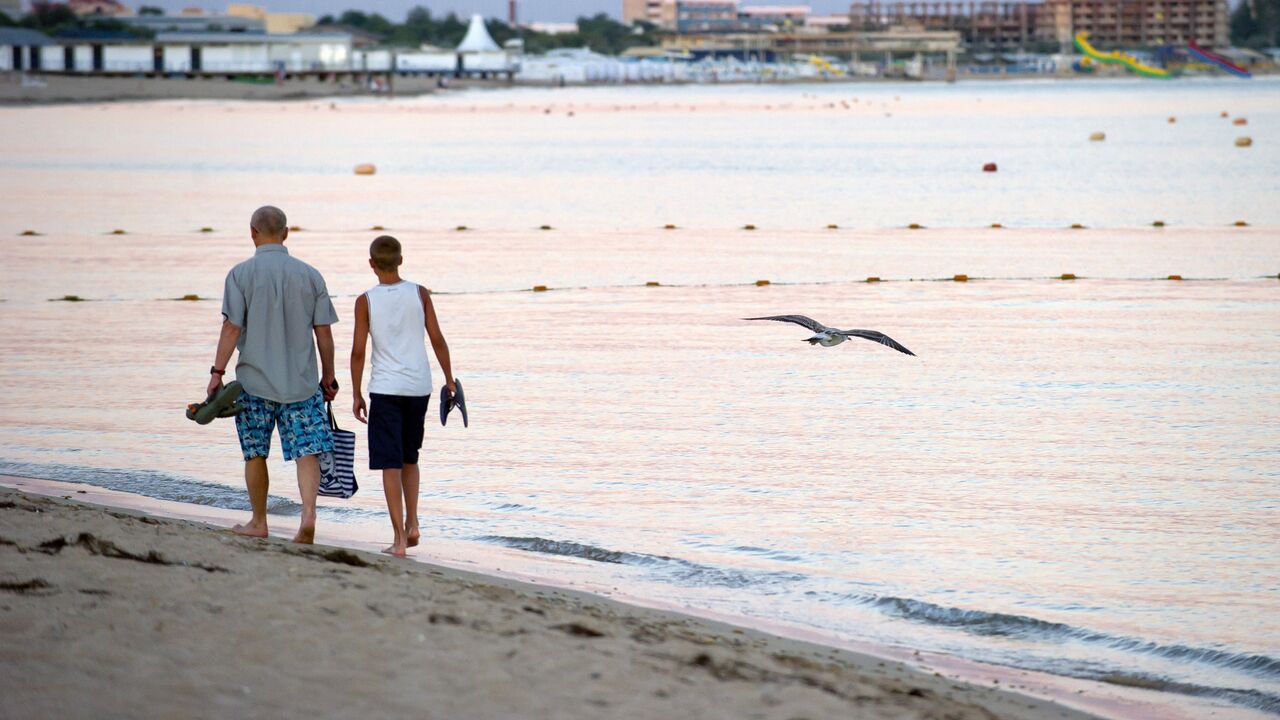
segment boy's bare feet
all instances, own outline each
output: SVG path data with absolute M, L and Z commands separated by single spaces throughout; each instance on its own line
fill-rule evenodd
M 419 528 L 415 525 L 411 526 L 406 525 L 405 531 L 406 533 L 406 547 L 415 547 L 419 544 L 420 536 Z
M 406 558 L 407 554 L 405 546 L 396 544 L 394 544 L 382 550 L 381 552 L 397 557 Z
M 250 537 L 264 538 L 268 537 L 268 528 L 265 522 L 256 522 L 252 520 L 246 523 L 236 525 L 231 528 L 231 532 L 238 535 Z

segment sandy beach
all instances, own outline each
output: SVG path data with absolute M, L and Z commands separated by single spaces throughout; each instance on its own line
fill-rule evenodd
M 201 523 L 170 520 L 5 489 L 0 495 L 0 660 L 0 717 L 401 717 L 480 718 L 665 717 L 698 718 L 1083 718 L 1089 715 L 1015 693 L 963 683 L 891 662 L 680 615 L 630 606 L 601 598 L 339 548 L 245 539 Z

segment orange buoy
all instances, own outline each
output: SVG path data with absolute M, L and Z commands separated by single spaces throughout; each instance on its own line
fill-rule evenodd
M 1252 145 L 1252 141 L 1251 137 L 1244 136 L 1236 138 L 1234 145 L 1238 147 L 1249 147 Z
M 761 287 L 770 285 L 770 281 L 762 279 L 756 281 L 755 284 L 757 287 Z
M 1177 122 L 1177 118 L 1173 116 L 1171 116 L 1167 119 L 1169 124 L 1174 124 Z
M 1060 277 L 1061 280 L 1076 280 L 1077 276 L 1072 273 L 1063 273 Z
M 356 165 L 353 172 L 357 175 L 374 175 L 376 172 L 376 167 L 372 164 L 365 163 Z
M 1238 117 L 1233 120 L 1233 125 L 1242 126 L 1248 123 L 1247 119 L 1243 117 Z
M 912 223 L 907 226 L 909 230 L 910 229 L 914 230 L 923 229 L 923 226 L 917 223 Z
M 650 281 L 646 282 L 646 287 L 659 287 L 661 284 L 657 281 Z
M 1248 225 L 1247 221 L 1242 220 L 1238 220 L 1234 222 L 1234 226 L 1237 227 L 1247 227 Z
M 297 225 L 293 225 L 288 228 L 289 232 L 302 232 L 302 228 Z
M 881 278 L 877 276 L 870 276 L 866 278 L 865 282 L 870 283 L 876 283 L 881 282 Z
M 385 229 L 384 226 L 380 225 L 375 225 L 371 227 L 371 231 L 382 231 Z
M 36 236 L 40 235 L 36 231 L 28 229 L 29 230 L 23 230 L 20 234 L 20 236 L 24 236 L 28 237 L 32 236 Z
M 126 231 L 122 229 L 115 229 L 111 231 L 112 236 L 113 235 L 125 235 Z
M 542 225 L 541 227 L 540 225 L 540 230 L 547 231 L 552 230 L 552 227 L 549 225 Z
M 832 230 L 838 229 L 838 225 L 836 224 L 828 224 L 826 227 L 827 229 Z
M 1074 223 L 1069 227 L 1072 229 L 1085 229 L 1085 225 L 1078 223 Z
M 1157 228 L 1164 227 L 1166 223 L 1162 220 L 1156 220 L 1152 222 L 1152 226 Z
M 201 299 L 198 294 L 186 294 L 179 299 L 182 301 L 198 301 Z
M 993 229 L 1002 229 L 1003 225 L 1000 223 L 993 223 L 989 226 Z
M 543 285 L 535 285 L 532 289 L 533 292 L 547 292 L 547 286 Z
M 1105 141 L 1106 137 L 1105 133 L 1100 131 L 1096 131 L 1091 133 L 1088 140 L 1097 142 L 1100 141 Z
M 1179 281 L 1183 280 L 1183 276 L 1176 274 L 1168 275 L 1167 279 L 1171 281 Z
M 743 226 L 744 231 L 745 230 L 749 230 L 747 231 L 755 230 L 756 226 L 753 224 L 747 224 Z
M 988 172 L 992 173 L 997 172 L 997 164 L 993 162 L 989 162 L 984 164 L 982 168 L 982 172 Z
M 672 224 L 666 224 L 665 226 L 664 224 L 664 229 L 668 230 L 672 230 L 677 229 L 676 225 Z
M 1225 118 L 1227 118 L 1230 114 L 1226 111 L 1221 111 L 1220 116 L 1220 117 Z
M 967 282 L 970 278 L 965 274 L 957 274 L 953 276 L 953 281 L 958 282 Z

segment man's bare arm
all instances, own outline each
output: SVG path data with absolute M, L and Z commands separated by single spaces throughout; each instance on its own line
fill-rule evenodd
M 435 353 L 445 377 L 445 384 L 450 392 L 456 392 L 449 349 L 446 341 L 440 328 L 429 292 L 424 288 L 420 288 L 420 295 L 424 308 L 426 329 Z
M 224 318 L 217 346 L 213 365 L 216 369 L 225 370 L 235 349 L 242 329 Z M 221 375 L 213 374 L 210 379 L 206 395 L 212 395 L 222 384 L 223 380 Z
M 333 400 L 337 393 L 334 353 L 335 349 L 331 326 L 327 325 L 319 325 L 313 327 L 321 362 L 321 384 L 325 399 L 329 401 Z

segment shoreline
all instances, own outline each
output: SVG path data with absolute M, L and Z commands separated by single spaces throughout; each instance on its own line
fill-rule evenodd
M 337 653 L 353 663 L 352 644 L 380 642 L 397 646 L 379 599 L 409 602 L 411 598 L 474 595 L 451 617 L 468 619 L 473 637 L 445 652 L 427 643 L 423 650 L 449 656 L 429 660 L 455 666 L 461 675 L 437 680 L 452 693 L 467 694 L 458 688 L 474 678 L 528 673 L 515 658 L 532 651 L 550 667 L 585 664 L 587 681 L 537 712 L 466 702 L 445 716 L 497 716 L 512 712 L 537 717 L 650 716 L 744 717 L 748 708 L 764 710 L 763 717 L 832 716 L 857 710 L 859 717 L 1194 718 L 1208 710 L 1253 712 L 1191 698 L 986 665 L 907 649 L 836 645 L 819 633 L 723 617 L 636 598 L 609 597 L 607 588 L 562 588 L 544 579 L 493 571 L 465 558 L 447 562 L 428 556 L 401 562 L 365 549 L 372 543 L 345 541 L 334 525 L 324 527 L 321 538 L 338 545 L 294 546 L 280 537 L 258 542 L 219 531 L 243 513 L 192 506 L 186 519 L 170 519 L 173 509 L 137 496 L 52 481 L 0 476 L 0 586 L 0 621 L 18 642 L 0 657 L 5 677 L 23 678 L 22 687 L 6 688 L 4 696 L 21 699 L 7 710 L 64 711 L 90 702 L 79 691 L 98 697 L 102 681 L 80 663 L 80 636 L 97 637 L 89 651 L 127 645 L 142 622 L 137 606 L 165 609 L 156 626 L 203 627 L 199 609 L 217 605 L 218 624 L 238 638 L 253 627 L 227 624 L 231 608 L 247 604 L 250 617 L 290 607 L 327 628 L 309 641 L 315 652 Z M 177 672 L 204 677 L 206 661 L 218 665 L 221 683 L 199 684 L 199 695 L 184 695 L 189 704 L 249 711 L 249 696 L 238 697 L 224 667 L 239 664 L 246 677 L 258 677 L 284 665 L 309 626 L 295 615 L 272 620 L 269 632 L 251 652 L 261 674 L 225 646 L 192 655 L 190 645 L 209 641 L 197 631 L 171 638 L 157 629 L 150 649 L 122 659 L 124 665 L 182 651 Z M 55 703 L 37 691 L 47 684 L 30 680 L 34 660 L 24 650 L 52 637 L 56 640 L 35 666 L 55 677 L 68 675 L 70 689 Z M 462 628 L 428 606 L 395 612 L 423 643 L 441 623 Z M 361 624 L 333 627 L 322 601 L 339 600 Z M 295 677 L 304 686 L 249 691 L 256 698 L 285 697 L 316 689 Z M 153 551 L 171 565 L 115 562 L 111 557 L 145 557 Z M 48 555 L 40 550 L 59 539 L 86 549 Z M 325 559 L 337 564 L 325 574 L 306 573 L 303 569 Z M 306 578 L 305 592 L 277 585 L 284 578 Z M 244 594 L 249 581 L 269 580 L 273 589 Z M 88 595 L 58 588 L 95 581 Z M 367 649 L 360 666 L 386 660 Z M 552 679 L 529 677 L 531 694 Z M 484 661 L 470 656 L 477 643 L 486 648 Z M 161 581 L 177 567 L 183 583 Z M 496 641 L 508 655 L 499 658 L 489 651 Z M 193 562 L 227 570 L 190 570 Z M 330 709 L 344 698 L 332 697 L 320 706 Z M 274 529 L 287 534 L 288 521 Z

